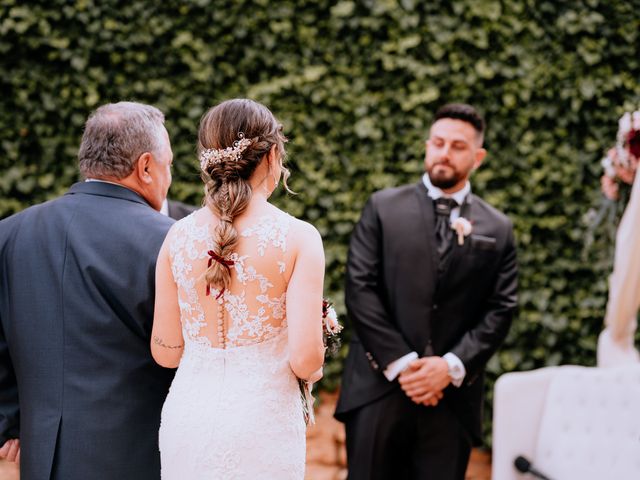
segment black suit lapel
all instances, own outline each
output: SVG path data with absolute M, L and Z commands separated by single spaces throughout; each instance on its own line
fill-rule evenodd
M 458 268 L 461 261 L 468 257 L 471 243 L 470 237 L 464 237 L 463 245 L 459 245 L 458 240 L 458 235 L 454 231 L 453 245 L 449 256 L 448 261 L 440 280 L 439 289 L 443 289 L 446 288 L 446 284 L 454 278 L 457 271 L 466 271 L 466 270 Z M 473 212 L 473 195 L 470 193 L 465 199 L 464 203 L 461 207 L 460 216 L 468 220 L 473 224 L 474 223 Z
M 434 224 L 435 224 L 433 200 L 429 196 L 426 187 L 421 180 L 416 186 L 416 193 L 423 222 L 423 230 L 425 234 L 425 238 L 428 246 L 428 257 L 429 268 L 426 270 L 433 275 L 433 282 L 435 285 L 437 278 L 437 268 L 439 260 L 437 249 Z

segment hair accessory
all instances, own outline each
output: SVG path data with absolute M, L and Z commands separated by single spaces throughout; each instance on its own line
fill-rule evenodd
M 225 258 L 218 255 L 212 250 L 210 250 L 207 252 L 210 257 L 208 261 L 208 267 L 212 267 L 211 266 L 214 260 L 224 266 L 229 272 L 231 267 L 236 263 L 232 260 L 226 260 Z M 207 284 L 206 289 L 206 296 L 210 296 L 210 285 Z M 217 294 L 216 300 L 222 296 L 224 292 L 224 288 L 223 287 L 218 295 Z
M 234 141 L 233 145 L 224 149 L 205 149 L 200 154 L 200 165 L 202 170 L 205 171 L 211 166 L 228 160 L 231 161 L 236 161 L 240 159 L 242 154 L 253 141 L 246 139 L 243 132 L 239 132 L 238 136 L 238 140 Z

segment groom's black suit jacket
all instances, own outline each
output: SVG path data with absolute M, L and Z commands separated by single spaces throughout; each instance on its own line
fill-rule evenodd
M 158 432 L 161 408 L 174 372 L 156 365 L 150 354 L 150 339 L 153 317 L 155 265 L 158 251 L 173 220 L 155 211 L 137 194 L 121 186 L 97 182 L 86 182 L 75 185 L 61 198 L 33 207 L 0 222 L 0 445 L 8 438 L 21 438 L 21 480 L 155 480 L 159 478 Z
M 421 183 L 379 191 L 370 198 L 352 235 L 347 265 L 347 278 L 345 295 L 349 316 L 355 330 L 346 362 L 336 417 L 341 420 L 350 412 L 399 388 L 397 381 L 389 382 L 381 373 L 389 364 L 414 350 L 422 357 L 429 344 L 435 356 L 451 352 L 460 358 L 466 369 L 464 384 L 459 388 L 450 385 L 445 391 L 444 399 L 474 439 L 480 441 L 484 366 L 507 334 L 516 306 L 517 273 L 515 249 L 511 223 L 507 217 L 473 194 L 468 194 L 460 214 L 472 222 L 473 231 L 461 247 L 455 239 L 447 268 L 439 274 L 434 227 L 435 223 L 433 201 L 428 195 L 425 185 Z

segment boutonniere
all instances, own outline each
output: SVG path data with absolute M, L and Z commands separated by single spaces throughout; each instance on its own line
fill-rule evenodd
M 470 235 L 472 231 L 472 225 L 470 221 L 463 217 L 458 217 L 452 222 L 451 227 L 457 233 L 458 241 L 458 245 L 462 246 L 464 243 L 464 237 Z

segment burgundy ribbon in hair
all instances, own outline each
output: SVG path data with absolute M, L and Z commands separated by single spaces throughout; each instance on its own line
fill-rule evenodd
M 236 263 L 231 260 L 227 260 L 220 256 L 216 254 L 212 249 L 207 252 L 210 257 L 208 261 L 208 268 L 211 267 L 214 260 L 224 266 L 230 273 L 230 267 Z M 216 297 L 216 300 L 220 298 L 223 294 L 225 289 L 224 286 Z M 207 284 L 206 289 L 206 295 L 209 296 L 210 294 L 210 286 L 211 285 Z

